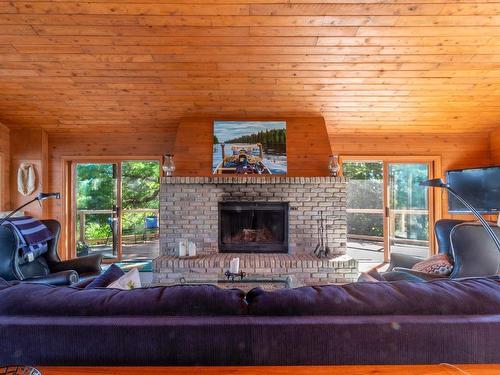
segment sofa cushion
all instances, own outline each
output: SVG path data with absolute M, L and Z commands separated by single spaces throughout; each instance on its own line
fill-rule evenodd
M 100 275 L 94 278 L 90 283 L 85 286 L 86 289 L 101 287 L 106 287 L 117 280 L 125 274 L 117 265 L 113 264 L 107 268 L 107 270 Z
M 256 288 L 250 291 L 247 296 L 249 313 L 255 315 L 358 315 L 449 315 L 472 314 L 500 314 L 500 278 L 497 276 L 488 278 L 474 278 L 458 280 L 439 280 L 422 283 L 403 281 L 368 283 L 356 283 L 339 286 L 333 285 L 280 290 L 269 292 Z
M 12 285 L 9 282 L 4 279 L 0 277 L 0 289 L 2 289 L 10 287 Z
M 246 303 L 244 299 L 245 293 L 238 289 L 221 289 L 212 285 L 204 285 L 196 286 L 182 285 L 166 287 L 157 287 L 125 290 L 101 288 L 93 289 L 81 289 L 70 287 L 58 287 L 42 284 L 21 283 L 10 287 L 0 290 L 0 316 L 12 315 L 51 316 L 103 316 L 158 315 L 162 316 L 183 315 L 187 316 L 198 315 L 238 315 L 246 313 Z

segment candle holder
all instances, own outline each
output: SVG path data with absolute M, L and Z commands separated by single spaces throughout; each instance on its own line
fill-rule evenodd
M 223 274 L 227 277 L 228 280 L 234 281 L 235 277 L 240 277 L 240 280 L 244 280 L 242 279 L 248 275 L 243 271 L 241 271 L 237 273 L 233 273 L 228 270 Z

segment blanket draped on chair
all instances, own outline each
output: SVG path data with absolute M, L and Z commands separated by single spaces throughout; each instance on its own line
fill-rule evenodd
M 41 222 L 33 217 L 25 216 L 26 217 L 11 218 L 2 225 L 8 225 L 16 234 L 19 240 L 19 246 L 21 250 L 22 256 L 25 261 L 30 262 L 47 251 L 48 249 L 47 242 L 54 237 L 50 230 Z

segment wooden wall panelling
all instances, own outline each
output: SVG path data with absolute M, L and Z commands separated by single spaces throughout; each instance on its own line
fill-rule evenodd
M 47 154 L 48 150 L 47 141 L 48 140 L 46 132 L 41 129 L 18 129 L 10 131 L 10 152 L 11 159 L 10 188 L 10 199 L 12 208 L 15 208 L 32 199 L 41 192 L 47 190 L 48 186 L 48 175 Z M 34 165 L 36 172 L 36 189 L 30 196 L 24 196 L 18 192 L 17 185 L 17 174 L 19 167 L 23 163 L 30 163 Z M 33 204 L 24 209 L 26 214 L 40 218 L 44 218 L 48 217 L 47 208 L 47 201 L 41 205 Z
M 331 133 L 328 139 L 322 118 L 283 118 L 287 121 L 288 133 L 288 147 L 289 176 L 327 175 L 328 155 L 333 152 L 343 155 L 440 155 L 442 162 L 442 175 L 447 169 L 469 167 L 489 164 L 489 136 L 482 134 L 469 134 L 466 139 L 461 135 L 427 135 L 401 134 L 393 136 Z M 49 190 L 64 192 L 64 160 L 108 156 L 108 157 L 130 155 L 131 160 L 136 156 L 159 156 L 170 152 L 175 154 L 176 175 L 210 175 L 212 160 L 212 128 L 213 118 L 182 118 L 178 131 L 154 133 L 117 133 L 104 135 L 83 133 L 49 134 Z M 65 224 L 64 200 L 58 201 L 53 200 L 47 203 L 51 216 Z M 443 216 L 447 217 L 446 202 L 443 202 Z
M 134 132 L 174 130 L 182 117 L 274 117 L 280 115 L 291 117 L 324 117 L 330 133 L 430 133 L 489 132 L 497 128 L 500 109 L 500 43 L 500 5 L 488 0 L 468 2 L 450 0 L 374 2 L 370 0 L 358 2 L 296 0 L 290 3 L 275 0 L 247 1 L 208 0 L 202 3 L 139 0 L 79 2 L 49 1 L 0 1 L 0 108 L 3 120 L 14 128 L 42 128 L 51 132 Z
M 70 133 L 62 134 L 49 134 L 49 190 L 54 191 L 65 192 L 65 161 L 70 160 L 98 158 L 106 156 L 112 157 L 129 155 L 132 160 L 136 156 L 160 156 L 166 153 L 175 153 L 176 170 L 175 175 L 211 175 L 212 157 L 213 125 L 213 118 L 185 118 L 181 120 L 177 132 L 146 133 L 132 134 L 127 133 L 101 134 L 92 135 L 87 133 L 77 134 Z M 328 159 L 331 149 L 323 118 L 279 118 L 286 120 L 288 132 L 287 149 L 289 167 L 287 175 L 296 176 L 320 176 L 328 174 L 327 167 Z M 50 209 L 50 215 L 65 225 L 68 211 L 64 207 L 66 197 L 59 201 L 53 201 L 47 202 Z M 60 248 L 61 256 L 68 257 L 68 234 L 64 232 L 60 243 L 67 245 Z
M 470 134 L 465 137 L 461 135 L 422 135 L 410 134 L 388 135 L 373 135 L 367 136 L 356 134 L 347 135 L 343 134 L 335 135 L 331 133 L 330 138 L 333 152 L 340 154 L 345 158 L 349 155 L 361 156 L 366 155 L 371 158 L 378 156 L 397 156 L 410 155 L 419 156 L 437 155 L 441 157 L 441 175 L 435 177 L 444 177 L 446 170 L 488 165 L 491 161 L 489 150 L 489 134 Z M 471 219 L 470 215 L 450 215 L 447 210 L 447 194 L 441 191 L 442 203 L 442 217 L 466 218 Z
M 490 144 L 491 156 L 491 160 L 493 164 L 500 165 L 500 128 L 490 134 Z
M 10 206 L 10 183 L 9 179 L 10 171 L 10 130 L 4 125 L 0 123 L 0 166 L 0 210 L 7 210 Z
M 287 124 L 287 148 L 288 176 L 328 176 L 328 158 L 331 153 L 330 145 L 324 119 L 320 117 L 304 118 L 282 117 L 284 118 L 254 118 L 245 120 L 285 120 Z M 213 125 L 214 118 L 185 118 L 180 122 L 175 139 L 174 151 L 176 166 L 175 175 L 184 176 L 211 176 L 212 165 Z

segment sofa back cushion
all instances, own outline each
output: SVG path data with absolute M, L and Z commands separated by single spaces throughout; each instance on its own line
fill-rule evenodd
M 416 283 L 407 281 L 381 282 L 372 283 L 368 282 L 353 283 L 340 286 L 334 285 L 285 289 L 269 292 L 256 288 L 250 291 L 247 296 L 249 313 L 255 315 L 362 315 L 449 315 L 472 314 L 500 314 L 500 277 L 491 277 L 489 278 L 474 278 L 458 280 L 439 280 L 422 283 Z
M 0 277 L 0 290 L 11 286 L 11 284 L 7 281 L 4 279 Z
M 58 287 L 41 284 L 20 283 L 0 290 L 0 315 L 63 316 L 115 316 L 146 315 L 208 315 L 212 316 L 221 315 L 238 315 L 246 313 L 245 293 L 238 289 L 221 289 L 212 285 L 189 286 L 185 285 L 124 290 L 102 288 L 88 289 L 81 289 L 70 287 Z

